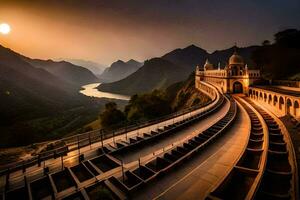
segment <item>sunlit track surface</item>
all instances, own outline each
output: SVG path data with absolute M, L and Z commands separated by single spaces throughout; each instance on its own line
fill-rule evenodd
M 191 159 L 196 154 L 198 154 L 202 151 L 207 148 L 209 144 L 213 144 L 216 139 L 224 134 L 226 129 L 230 127 L 235 119 L 237 110 L 237 106 L 235 100 L 230 99 L 230 108 L 227 114 L 215 124 L 210 127 L 206 130 L 196 135 L 192 138 L 176 146 L 168 151 L 144 164 L 140 165 L 135 168 L 131 170 L 125 171 L 124 176 L 114 176 L 109 179 L 112 183 L 131 198 L 134 198 L 135 191 L 142 191 L 144 186 L 151 186 L 151 181 L 159 181 L 161 176 L 165 176 L 172 170 L 183 165 Z
M 218 112 L 226 106 L 227 102 L 222 95 L 217 103 L 215 108 L 208 111 L 204 113 L 190 117 L 184 120 L 178 122 L 172 125 L 166 126 L 155 131 L 135 137 L 130 138 L 126 140 L 120 140 L 115 142 L 116 145 L 104 146 L 103 151 L 121 160 L 125 163 L 130 162 L 146 155 L 154 153 L 158 149 L 163 148 L 166 150 L 177 143 L 186 138 L 192 136 L 194 130 L 189 129 L 189 127 L 194 127 L 206 116 L 210 116 Z
M 294 182 L 293 180 L 292 163 L 289 163 L 294 159 L 289 159 L 289 155 L 292 153 L 288 151 L 286 142 L 284 139 L 283 133 L 275 119 L 264 110 L 255 104 L 247 98 L 244 99 L 259 112 L 262 116 L 267 124 L 269 137 L 269 145 L 268 152 L 266 169 L 264 173 L 263 178 L 261 182 L 258 190 L 255 196 L 255 199 L 267 200 L 280 199 L 295 199 Z
M 152 142 L 160 142 L 157 140 L 161 140 L 161 139 L 170 137 L 177 133 L 181 130 L 197 122 L 204 117 L 217 111 L 224 105 L 225 101 L 223 96 L 221 96 L 216 105 L 213 109 L 207 111 L 182 120 L 170 125 L 160 128 L 156 131 L 152 131 L 149 133 L 144 133 L 139 135 L 141 136 L 138 136 L 116 141 L 110 144 L 104 146 L 99 149 L 103 151 L 103 153 L 112 154 L 110 155 L 126 154 L 133 150 L 140 150 L 146 147 L 147 146 L 151 145 Z
M 240 97 L 236 97 L 241 105 L 244 107 L 250 118 L 251 122 L 251 128 L 249 140 L 244 152 L 236 164 L 228 175 L 219 185 L 206 199 L 230 199 L 234 200 L 245 199 L 251 199 L 255 193 L 262 177 L 262 175 L 265 169 L 266 159 L 268 144 L 268 139 L 267 130 L 264 130 L 263 125 L 262 118 L 260 119 L 253 109 L 253 108 L 246 104 Z

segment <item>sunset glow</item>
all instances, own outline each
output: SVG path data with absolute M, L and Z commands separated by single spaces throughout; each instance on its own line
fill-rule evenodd
M 258 45 L 265 39 L 272 40 L 272 34 L 284 27 L 299 27 L 299 1 L 289 0 L 289 5 L 282 1 L 277 1 L 271 5 L 264 1 L 249 1 L 243 2 L 235 0 L 231 5 L 226 1 L 212 2 L 207 0 L 199 1 L 193 0 L 183 1 L 179 4 L 167 1 L 156 3 L 152 1 L 139 1 L 135 0 L 123 1 L 112 0 L 94 1 L 90 0 L 84 1 L 54 1 L 50 4 L 46 1 L 34 1 L 2 0 L 0 8 L 0 23 L 7 23 L 13 28 L 8 37 L 0 37 L 0 43 L 28 56 L 41 59 L 76 58 L 95 61 L 105 65 L 109 65 L 118 59 L 125 60 L 133 59 L 138 60 L 143 60 L 162 55 L 178 47 L 183 47 L 193 44 L 201 47 L 211 52 L 231 47 L 236 43 L 240 46 Z
M 0 26 L 0 33 L 6 35 L 10 33 L 11 29 L 9 25 L 5 23 L 1 23 Z

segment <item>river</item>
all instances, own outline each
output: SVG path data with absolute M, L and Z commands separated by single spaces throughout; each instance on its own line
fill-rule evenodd
M 107 98 L 114 99 L 127 100 L 127 102 L 130 98 L 130 96 L 123 95 L 119 94 L 117 94 L 106 92 L 102 92 L 97 89 L 97 87 L 102 83 L 92 83 L 94 84 L 90 84 L 82 86 L 83 89 L 79 92 L 87 96 L 101 98 Z

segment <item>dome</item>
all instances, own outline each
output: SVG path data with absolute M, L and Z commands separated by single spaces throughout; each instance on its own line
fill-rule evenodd
M 208 61 L 208 58 L 205 63 L 204 68 L 206 70 L 212 70 L 213 69 L 213 65 Z
M 244 61 L 242 57 L 240 56 L 235 52 L 234 53 L 229 59 L 229 65 L 236 64 L 244 64 Z

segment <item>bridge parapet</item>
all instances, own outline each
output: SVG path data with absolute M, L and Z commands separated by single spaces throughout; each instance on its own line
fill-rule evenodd
M 216 87 L 206 82 L 202 81 L 196 81 L 195 84 L 196 84 L 195 87 L 199 90 L 204 93 L 208 96 L 213 100 L 216 100 L 214 99 L 219 98 L 220 95 Z
M 249 88 L 249 97 L 253 100 L 257 102 L 258 102 L 269 110 L 271 111 L 279 117 L 285 116 L 286 115 L 290 115 L 299 120 L 300 120 L 300 107 L 299 109 L 300 101 L 300 92 L 294 92 L 286 91 L 285 93 L 283 89 L 277 89 L 272 87 L 268 88 L 258 87 L 253 86 Z

